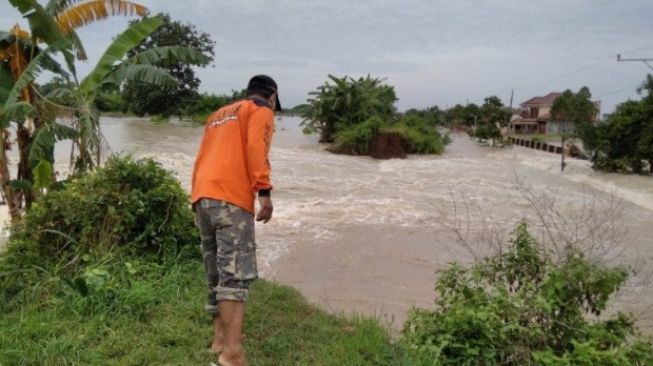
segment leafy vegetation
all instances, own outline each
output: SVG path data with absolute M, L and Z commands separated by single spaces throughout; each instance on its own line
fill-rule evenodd
M 309 101 L 312 107 L 304 117 L 303 124 L 308 132 L 320 132 L 321 142 L 331 143 L 335 141 L 336 134 L 347 129 L 365 122 L 373 117 L 377 117 L 384 121 L 391 121 L 395 113 L 394 104 L 397 100 L 393 87 L 383 84 L 383 79 L 373 78 L 369 75 L 364 78 L 354 79 L 346 76 L 341 78 L 329 75 L 329 79 L 333 84 L 328 81 L 322 86 L 318 87 L 317 91 L 309 93 L 313 97 Z
M 614 113 L 608 117 L 606 121 L 595 125 L 586 125 L 579 131 L 579 135 L 583 142 L 585 149 L 591 153 L 594 168 L 606 171 L 628 173 L 644 173 L 645 161 L 649 167 L 649 172 L 653 173 L 653 76 L 648 75 L 639 91 L 645 93 L 640 101 L 628 101 L 618 105 Z
M 448 135 L 442 136 L 437 128 L 437 121 L 427 109 L 424 114 L 414 113 L 407 113 L 402 116 L 397 123 L 390 126 L 385 126 L 379 131 L 382 133 L 400 135 L 409 145 L 409 152 L 419 154 L 443 154 L 445 145 L 451 142 Z
M 198 91 L 200 80 L 196 76 L 192 66 L 205 66 L 213 60 L 215 43 L 208 33 L 197 30 L 193 24 L 175 21 L 167 14 L 160 13 L 156 16 L 162 20 L 162 25 L 128 52 L 129 57 L 147 57 L 154 56 L 148 63 L 167 70 L 168 73 L 174 77 L 176 83 L 165 86 L 135 80 L 125 83 L 123 90 L 123 96 L 132 112 L 140 116 L 147 114 L 152 115 L 160 114 L 166 117 L 184 114 L 187 105 L 201 101 Z M 189 54 L 182 57 L 170 57 L 171 55 L 158 55 L 180 46 L 192 48 L 198 55 Z
M 599 318 L 607 308 L 609 299 L 628 277 L 627 269 L 610 267 L 587 260 L 581 252 L 570 246 L 558 261 L 550 257 L 545 250 L 529 233 L 525 224 L 520 224 L 507 250 L 465 268 L 455 263 L 440 271 L 435 288 L 438 294 L 434 310 L 414 310 L 410 316 L 403 331 L 405 345 L 415 365 L 644 365 L 653 364 L 653 348 L 650 342 L 639 335 L 632 317 L 622 313 L 608 318 Z
M 494 141 L 502 138 L 501 130 L 499 128 L 496 123 L 483 123 L 473 128 L 475 129 L 470 130 L 470 136 L 482 140 L 492 140 L 494 146 Z
M 205 123 L 209 116 L 214 112 L 223 106 L 238 100 L 245 98 L 246 90 L 232 90 L 232 95 L 200 94 L 193 98 L 190 103 L 182 108 L 183 114 L 189 116 L 193 122 L 202 124 Z
M 0 273 L 6 274 L 0 282 L 4 304 L 10 304 L 15 296 L 39 283 L 43 271 L 55 274 L 65 274 L 73 284 L 83 280 L 84 276 L 80 271 L 87 260 L 104 257 L 105 253 L 112 253 L 117 256 L 128 255 L 143 259 L 149 252 L 157 261 L 168 253 L 174 255 L 180 252 L 183 246 L 196 243 L 197 233 L 190 223 L 192 218 L 186 196 L 175 177 L 150 160 L 135 161 L 130 158 L 113 157 L 94 173 L 68 182 L 61 189 L 53 190 L 41 198 L 31 208 L 23 221 L 13 228 L 7 246 L 7 253 L 0 263 Z
M 503 104 L 501 100 L 496 96 L 485 97 L 484 103 L 480 108 L 473 104 L 461 109 L 458 105 L 448 112 L 455 118 L 453 123 L 466 123 L 463 121 L 469 121 L 473 120 L 473 128 L 468 129 L 468 134 L 473 138 L 483 141 L 492 140 L 492 146 L 497 146 L 495 141 L 504 139 L 500 127 L 505 126 L 509 120 L 510 112 Z M 466 116 L 464 120 L 459 117 L 455 117 L 460 114 Z M 470 115 L 468 113 L 475 113 Z
M 461 126 L 465 126 L 469 127 L 473 126 L 479 120 L 480 116 L 480 107 L 474 103 L 470 103 L 465 106 L 458 104 L 448 109 L 445 114 L 446 118 L 446 124 L 452 127 Z
M 10 126 L 15 127 L 17 144 L 20 151 L 16 179 L 11 179 L 6 153 L 11 143 L 8 138 L 0 138 L 0 181 L 13 221 L 19 221 L 24 208 L 29 208 L 38 193 L 56 182 L 53 172 L 54 156 L 52 152 L 55 144 L 62 139 L 72 139 L 71 162 L 74 174 L 80 174 L 96 168 L 102 159 L 103 141 L 99 126 L 99 110 L 126 109 L 117 91 L 124 82 L 133 81 L 165 86 L 177 82 L 168 72 L 155 65 L 163 63 L 193 62 L 203 64 L 209 61 L 199 50 L 178 46 L 153 48 L 140 53 L 133 53 L 126 59 L 128 53 L 161 25 L 161 19 L 154 17 L 135 22 L 126 30 L 116 37 L 88 75 L 80 80 L 77 75 L 75 61 L 87 59 L 83 47 L 75 33 L 74 28 L 105 18 L 109 15 L 145 15 L 148 10 L 140 5 L 126 1 L 88 1 L 84 2 L 50 1 L 45 8 L 35 0 L 10 0 L 11 4 L 29 20 L 30 31 L 15 27 L 9 32 L 0 32 L 0 128 L 4 136 L 9 136 Z M 49 70 L 57 76 L 42 87 L 34 82 L 42 70 Z M 72 122 L 64 124 L 56 120 L 57 115 L 72 116 Z M 66 66 L 59 64 L 54 54 L 61 54 Z
M 393 87 L 383 84 L 383 80 L 369 76 L 357 79 L 347 77 L 339 78 L 328 75 L 333 84 L 327 82 L 315 92 L 310 93 L 314 96 L 310 101 L 310 107 L 302 106 L 304 120 L 305 132 L 319 132 L 322 142 L 335 143 L 331 150 L 335 152 L 365 155 L 369 153 L 370 146 L 379 134 L 390 134 L 399 138 L 409 153 L 441 154 L 448 139 L 441 136 L 437 129 L 439 122 L 437 107 L 423 111 L 412 110 L 398 118 L 394 104 L 397 100 Z

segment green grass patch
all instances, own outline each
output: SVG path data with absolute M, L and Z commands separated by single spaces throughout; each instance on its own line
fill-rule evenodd
M 0 365 L 52 365 L 75 364 L 110 365 L 207 365 L 216 357 L 206 352 L 211 335 L 210 319 L 203 309 L 205 288 L 203 267 L 198 261 L 183 261 L 168 268 L 149 266 L 136 276 L 140 279 L 131 282 L 119 302 L 101 308 L 89 306 L 85 297 L 78 293 L 71 291 L 25 304 L 3 314 L 0 320 Z M 375 320 L 362 318 L 348 319 L 328 314 L 311 305 L 295 290 L 259 279 L 254 286 L 247 311 L 245 329 L 247 336 L 245 344 L 251 365 L 393 365 L 402 364 L 400 351 L 391 342 L 389 335 Z

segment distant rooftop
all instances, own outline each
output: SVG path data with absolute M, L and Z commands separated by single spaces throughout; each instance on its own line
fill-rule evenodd
M 522 102 L 522 106 L 529 105 L 540 105 L 551 106 L 558 97 L 562 95 L 562 93 L 556 92 L 552 92 L 545 96 L 540 96 L 534 97 L 530 99 L 523 103 Z

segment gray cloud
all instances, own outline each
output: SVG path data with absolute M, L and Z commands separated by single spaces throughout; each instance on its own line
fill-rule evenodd
M 242 88 L 250 75 L 265 72 L 278 79 L 285 106 L 304 102 L 307 93 L 323 83 L 328 73 L 387 77 L 389 83 L 396 86 L 400 109 L 438 104 L 443 107 L 468 101 L 480 103 L 485 95 L 496 94 L 508 103 L 511 88 L 515 88 L 515 104 L 539 94 L 587 85 L 603 102 L 604 111 L 610 111 L 615 104 L 629 98 L 637 98 L 634 86 L 643 79 L 648 70 L 644 65 L 606 61 L 582 71 L 548 83 L 538 83 L 586 66 L 621 52 L 653 45 L 650 37 L 653 27 L 650 0 L 609 1 L 605 0 L 496 0 L 492 1 L 470 0 L 415 0 L 393 1 L 389 0 L 333 1 L 252 0 L 234 1 L 196 0 L 191 2 L 144 0 L 144 4 L 154 12 L 168 12 L 176 19 L 194 23 L 201 30 L 209 32 L 217 42 L 215 66 L 198 71 L 204 91 L 221 92 Z M 92 57 L 98 57 L 116 33 L 126 24 L 126 19 L 116 19 L 85 27 L 80 33 Z M 7 28 L 17 21 L 18 13 L 5 2 L 0 4 L 0 26 Z M 653 49 L 629 56 L 653 55 Z M 90 69 L 90 65 L 81 65 L 82 72 Z M 633 89 L 612 93 L 629 86 Z

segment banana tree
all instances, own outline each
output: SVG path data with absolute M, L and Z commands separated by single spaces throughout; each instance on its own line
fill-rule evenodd
M 79 174 L 94 168 L 102 161 L 102 138 L 99 126 L 99 115 L 93 104 L 97 93 L 103 85 L 109 83 L 118 86 L 127 81 L 139 81 L 163 86 L 172 85 L 177 81 L 164 69 L 154 66 L 158 62 L 164 61 L 174 63 L 181 62 L 195 64 L 206 64 L 211 60 L 199 50 L 179 46 L 155 48 L 138 54 L 125 60 L 126 54 L 158 28 L 163 23 L 160 17 L 152 17 L 135 23 L 115 39 L 100 59 L 95 67 L 72 91 L 79 103 L 77 123 L 79 137 L 75 142 L 73 155 L 77 157 L 74 162 L 74 171 Z
M 0 81 L 0 118 L 4 123 L 0 128 L 3 132 L 12 120 L 19 121 L 30 115 L 40 115 L 39 110 L 29 103 L 20 99 L 20 91 L 33 84 L 38 72 L 48 64 L 50 52 L 63 52 L 69 72 L 72 76 L 72 87 L 52 91 L 49 96 L 67 94 L 74 98 L 75 104 L 72 109 L 73 121 L 71 128 L 58 124 L 53 120 L 47 127 L 35 133 L 30 145 L 31 149 L 27 159 L 32 169 L 34 188 L 47 187 L 52 180 L 53 146 L 59 139 L 73 139 L 73 150 L 70 155 L 74 173 L 82 173 L 97 166 L 102 159 L 102 137 L 99 125 L 99 116 L 93 102 L 100 87 L 108 82 L 118 85 L 128 80 L 141 81 L 162 85 L 176 83 L 175 79 L 163 70 L 152 65 L 161 61 L 206 64 L 210 59 L 197 50 L 184 47 L 163 47 L 149 50 L 126 59 L 126 54 L 154 31 L 161 23 L 160 18 L 149 18 L 133 25 L 114 40 L 90 74 L 79 82 L 74 63 L 68 61 L 71 40 L 63 37 L 57 41 L 53 41 L 47 52 L 43 52 L 31 60 L 17 80 L 12 83 L 7 81 L 10 70 L 5 67 L 0 75 L 5 75 Z M 11 187 L 7 165 L 5 141 L 2 141 L 0 157 L 0 180 L 8 200 L 12 194 L 7 194 Z M 52 107 L 57 105 L 46 96 L 39 95 L 40 100 Z M 15 204 L 16 208 L 11 209 L 13 218 L 20 217 L 20 204 Z M 14 201 L 21 201 L 12 197 Z
M 198 64 L 209 63 L 209 58 L 196 49 L 178 46 L 155 48 L 126 59 L 126 54 L 161 25 L 161 19 L 156 17 L 145 19 L 134 24 L 116 38 L 101 57 L 92 71 L 78 83 L 74 67 L 70 70 L 73 75 L 72 87 L 55 89 L 47 96 L 43 96 L 46 101 L 52 96 L 60 96 L 66 94 L 73 97 L 75 102 L 72 125 L 78 133 L 73 140 L 72 162 L 73 172 L 79 174 L 95 168 L 102 160 L 102 137 L 99 125 L 99 115 L 93 103 L 98 92 L 102 86 L 108 83 L 119 85 L 128 80 L 145 82 L 157 85 L 173 85 L 176 81 L 166 70 L 152 65 L 165 60 L 169 62 L 184 62 Z M 41 67 L 37 64 L 32 68 L 28 67 L 15 84 L 11 96 L 7 98 L 5 111 L 17 102 L 16 90 L 33 81 Z M 35 62 L 40 63 L 42 59 L 38 58 Z
M 71 41 L 71 45 L 77 52 L 77 59 L 86 60 L 86 54 L 82 44 L 75 30 L 80 27 L 94 22 L 106 19 L 111 16 L 138 16 L 142 17 L 148 15 L 148 9 L 144 6 L 130 1 L 118 0 L 94 0 L 90 1 L 70 0 L 49 0 L 45 8 L 35 0 L 9 0 L 12 5 L 18 9 L 29 22 L 34 37 L 49 44 L 63 37 Z
M 62 39 L 38 54 L 24 67 L 19 77 L 14 81 L 10 64 L 6 61 L 0 62 L 0 131 L 2 131 L 2 138 L 0 138 L 0 184 L 8 204 L 10 213 L 13 219 L 19 218 L 23 200 L 29 203 L 29 197 L 26 193 L 32 190 L 25 188 L 27 172 L 31 174 L 32 170 L 28 162 L 29 158 L 29 146 L 23 145 L 27 139 L 25 136 L 26 132 L 25 122 L 38 116 L 39 105 L 32 103 L 32 90 L 31 86 L 36 74 L 43 69 L 49 69 L 53 60 L 50 55 L 66 47 L 67 41 Z M 15 124 L 20 157 L 18 168 L 17 181 L 10 178 L 7 154 L 10 144 L 8 129 L 13 122 Z
M 51 45 L 62 39 L 70 40 L 65 49 L 61 49 L 69 69 L 74 72 L 74 56 L 71 51 L 76 50 L 78 59 L 86 59 L 85 51 L 75 31 L 79 27 L 92 22 L 104 19 L 112 15 L 132 15 L 145 16 L 149 11 L 143 6 L 132 2 L 119 0 L 100 0 L 88 1 L 66 0 L 50 0 L 45 8 L 35 0 L 8 0 L 12 5 L 18 9 L 29 22 L 30 31 L 24 30 L 18 25 L 14 26 L 10 32 L 0 32 L 0 78 L 0 82 L 7 91 L 11 81 L 16 81 L 23 73 L 29 63 L 42 52 L 41 43 Z M 23 111 L 28 107 L 23 103 L 32 104 L 40 113 L 32 113 L 23 118 L 14 119 L 19 158 L 16 180 L 9 180 L 8 174 L 1 174 L 0 180 L 3 187 L 3 193 L 8 196 L 6 190 L 11 190 L 13 199 L 17 208 L 10 208 L 13 218 L 15 211 L 19 211 L 23 201 L 29 207 L 34 197 L 29 183 L 34 182 L 31 148 L 34 144 L 34 138 L 39 135 L 52 137 L 53 131 L 61 131 L 43 117 L 52 113 L 46 113 L 36 90 L 30 81 L 20 92 L 21 104 L 14 104 L 21 107 L 17 109 Z M 40 59 L 40 66 L 64 77 L 69 76 L 56 61 L 48 56 Z M 9 148 L 9 132 L 4 126 L 0 131 L 3 139 L 3 148 Z M 5 149 L 0 158 L 0 172 L 8 171 Z M 6 116 L 2 118 L 5 124 L 10 120 Z M 6 100 L 2 97 L 0 103 L 1 107 Z M 41 135 L 39 130 L 48 127 Z

